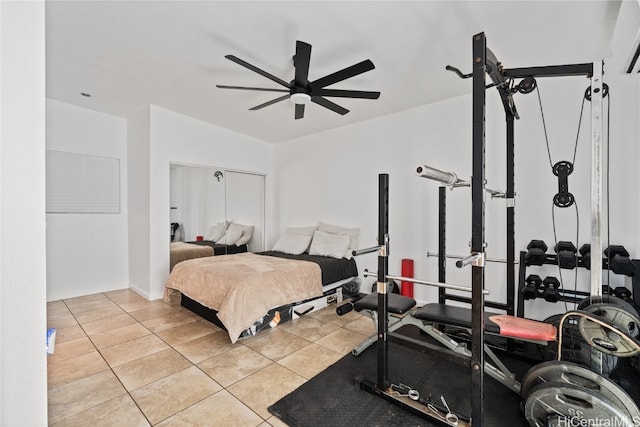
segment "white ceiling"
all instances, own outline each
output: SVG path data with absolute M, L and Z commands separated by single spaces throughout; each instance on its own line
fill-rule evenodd
M 445 70 L 447 63 L 458 67 L 465 73 L 471 71 L 471 36 L 485 31 L 489 46 L 506 68 L 587 62 L 611 56 L 611 39 L 621 1 L 201 1 L 46 1 L 46 35 L 47 97 L 126 118 L 149 103 L 269 142 L 278 142 L 405 110 L 469 92 L 472 84 Z M 277 93 L 218 89 L 216 84 L 281 88 L 277 84 L 223 57 L 230 53 L 286 81 L 293 80 L 293 57 L 296 39 L 312 44 L 309 80 L 313 80 L 366 59 L 371 59 L 377 68 L 331 87 L 382 92 L 378 100 L 331 98 L 334 102 L 352 111 L 342 116 L 313 103 L 307 106 L 303 120 L 294 120 L 294 105 L 286 100 L 253 112 L 248 109 L 283 94 Z M 81 91 L 92 95 L 89 99 L 80 95 Z

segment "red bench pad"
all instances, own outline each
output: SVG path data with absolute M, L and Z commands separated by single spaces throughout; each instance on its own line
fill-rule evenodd
M 498 325 L 500 330 L 500 335 L 518 338 L 545 341 L 555 341 L 557 333 L 556 327 L 551 324 L 523 318 L 507 315 L 493 315 L 488 318 Z

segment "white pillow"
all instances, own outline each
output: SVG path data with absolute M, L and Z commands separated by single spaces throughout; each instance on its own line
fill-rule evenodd
M 226 223 L 224 222 L 220 222 L 213 226 L 210 226 L 207 232 L 204 237 L 204 239 L 210 241 L 214 241 L 214 242 L 218 240 L 224 235 L 226 228 Z
M 238 226 L 242 228 L 242 234 L 238 241 L 235 244 L 238 246 L 243 245 L 249 242 L 251 239 L 254 228 L 254 226 L 252 225 L 244 225 L 236 223 L 234 223 Z
M 333 234 L 318 230 L 314 234 L 310 249 L 308 254 L 326 256 L 336 258 L 344 258 L 349 248 L 350 238 L 347 234 Z
M 359 233 L 360 232 L 359 228 L 348 228 L 322 223 L 320 223 L 318 229 L 318 230 L 329 233 L 333 234 L 342 235 L 348 235 L 350 239 L 349 248 L 349 253 L 347 258 L 350 258 L 351 251 L 359 249 L 358 245 Z
M 215 241 L 217 243 L 229 245 L 234 245 L 241 237 L 243 232 L 243 228 L 234 223 L 231 223 L 225 233 L 219 240 Z
M 273 248 L 274 251 L 282 252 L 288 254 L 299 255 L 305 252 L 309 246 L 312 236 L 308 235 L 287 232 L 277 241 Z

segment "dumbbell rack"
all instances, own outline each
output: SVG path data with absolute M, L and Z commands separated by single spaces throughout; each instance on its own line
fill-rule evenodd
M 525 306 L 524 289 L 526 285 L 527 268 L 532 266 L 528 266 L 525 261 L 526 251 L 521 251 L 519 257 L 519 270 L 518 281 L 517 304 L 517 316 L 525 318 Z M 558 289 L 558 302 L 563 302 L 578 303 L 582 300 L 589 297 L 591 294 L 585 291 L 578 291 L 571 289 Z M 631 261 L 635 267 L 635 272 L 632 278 L 632 299 L 633 303 L 636 307 L 640 307 L 640 260 L 632 259 Z M 558 265 L 557 255 L 552 253 L 546 253 L 543 265 Z M 587 268 L 583 261 L 583 257 L 578 255 L 577 258 L 577 268 Z M 602 270 L 606 272 L 609 268 L 607 258 L 602 258 Z M 607 293 L 603 288 L 603 295 Z M 611 274 L 614 274 L 611 270 Z

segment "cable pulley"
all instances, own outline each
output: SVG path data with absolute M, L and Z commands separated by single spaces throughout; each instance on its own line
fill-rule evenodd
M 607 97 L 609 92 L 609 86 L 605 83 L 603 83 L 602 90 L 603 90 L 602 97 L 603 98 Z M 589 86 L 585 91 L 584 98 L 589 101 L 591 101 L 591 86 Z

